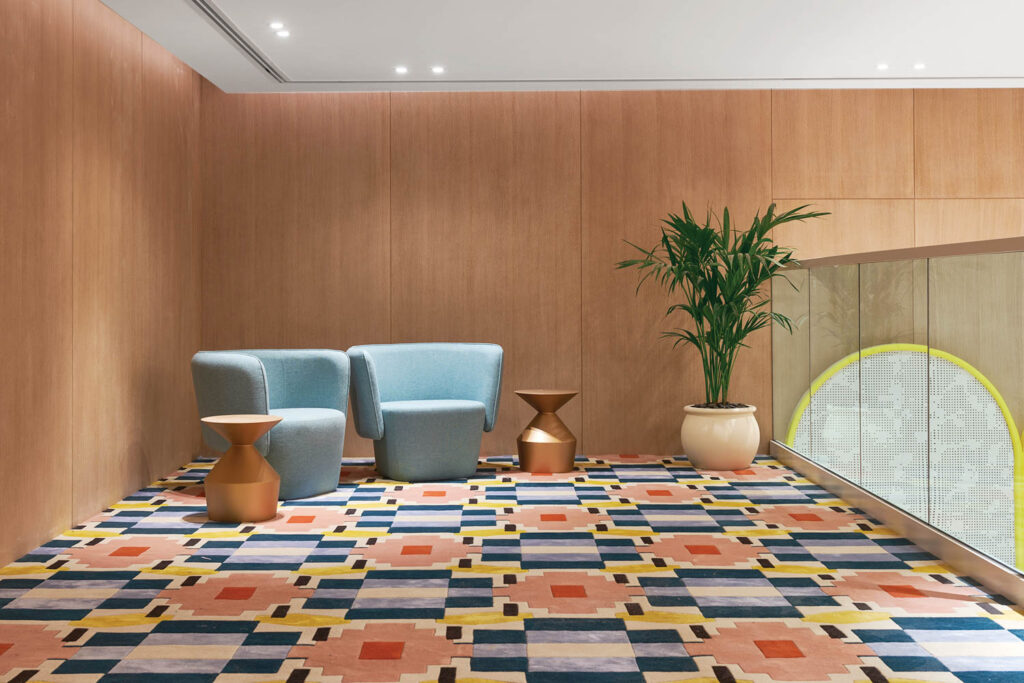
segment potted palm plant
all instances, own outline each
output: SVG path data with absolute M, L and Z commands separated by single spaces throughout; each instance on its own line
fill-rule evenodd
M 748 467 L 756 455 L 760 434 L 754 415 L 757 407 L 729 401 L 729 388 L 736 358 L 747 337 L 775 321 L 790 332 L 793 324 L 787 316 L 771 311 L 770 282 L 784 268 L 797 264 L 792 250 L 775 244 L 769 233 L 780 224 L 828 215 L 824 212 L 805 211 L 807 204 L 777 215 L 772 203 L 763 215 L 756 214 L 750 228 L 744 231 L 733 228 L 727 207 L 719 220 L 709 211 L 703 223 L 697 222 L 684 202 L 681 216 L 671 213 L 663 221 L 661 240 L 649 249 L 625 241 L 640 253 L 640 257 L 617 262 L 617 268 L 636 268 L 639 278 L 637 290 L 650 278 L 682 300 L 669 306 L 665 316 L 682 315 L 679 326 L 662 334 L 676 345 L 689 344 L 696 348 L 702 361 L 706 402 L 686 406 L 681 432 L 683 451 L 694 466 L 701 469 L 733 470 Z

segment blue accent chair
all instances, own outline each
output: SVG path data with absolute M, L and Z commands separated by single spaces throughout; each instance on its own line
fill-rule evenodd
M 191 362 L 194 386 L 200 417 L 224 414 L 275 414 L 284 419 L 255 445 L 281 477 L 279 497 L 283 500 L 307 497 L 335 490 L 339 480 L 345 430 L 350 378 L 350 360 L 344 352 L 335 350 L 297 349 L 277 350 L 199 351 Z M 212 449 L 223 452 L 230 446 L 226 440 L 204 425 L 203 432 L 204 442 Z
M 423 481 L 466 478 L 475 474 L 483 432 L 493 430 L 498 413 L 503 357 L 502 347 L 492 344 L 418 343 L 404 344 L 355 346 L 348 350 L 353 372 L 353 409 L 358 435 L 373 440 L 377 469 L 383 476 L 402 481 Z

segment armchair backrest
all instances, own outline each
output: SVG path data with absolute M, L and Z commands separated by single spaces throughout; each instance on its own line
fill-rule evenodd
M 384 434 L 379 404 L 390 401 L 452 399 L 481 401 L 485 407 L 485 431 L 492 431 L 498 411 L 503 360 L 503 348 L 494 344 L 462 343 L 415 343 L 409 344 L 369 345 L 352 347 L 347 351 L 352 362 L 353 401 L 357 430 L 363 437 L 378 439 Z
M 335 350 L 307 349 L 200 351 L 194 355 L 191 363 L 195 393 L 200 417 L 224 414 L 269 414 L 273 409 L 290 408 L 331 408 L 343 412 L 347 410 L 350 376 L 350 364 L 346 353 Z M 202 429 L 204 440 L 211 449 L 225 451 L 230 443 L 204 425 Z M 265 452 L 270 437 L 269 433 L 257 441 L 256 447 Z
M 269 414 L 269 400 L 266 377 L 262 363 L 258 358 L 244 352 L 224 351 L 200 351 L 193 356 L 191 363 L 194 389 L 200 418 L 213 415 L 232 414 Z M 229 447 L 229 442 L 204 424 L 202 430 L 204 440 L 209 447 L 217 451 L 224 451 Z M 266 435 L 257 442 L 257 446 L 263 452 L 268 441 Z
M 286 408 L 327 408 L 347 412 L 350 381 L 350 361 L 344 351 L 321 349 L 274 349 L 269 350 L 247 350 L 237 352 L 250 355 L 260 360 L 265 372 L 269 397 L 269 409 Z

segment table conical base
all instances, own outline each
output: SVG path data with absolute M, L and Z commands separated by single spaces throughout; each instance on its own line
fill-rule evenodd
M 577 444 L 576 438 L 554 412 L 576 395 L 576 391 L 540 390 L 520 390 L 515 393 L 537 410 L 538 414 L 534 417 L 517 440 L 520 468 L 531 473 L 556 473 L 573 471 Z

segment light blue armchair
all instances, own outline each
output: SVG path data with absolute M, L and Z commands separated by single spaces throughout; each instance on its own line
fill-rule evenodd
M 359 435 L 373 440 L 377 469 L 383 476 L 402 481 L 426 481 L 469 477 L 476 471 L 483 431 L 493 430 L 498 411 L 503 359 L 502 347 L 491 344 L 420 343 L 358 346 L 349 349 L 353 378 L 353 410 Z
M 223 414 L 275 414 L 284 419 L 255 444 L 280 476 L 280 499 L 285 500 L 306 497 L 332 491 L 337 487 L 340 474 L 350 379 L 350 362 L 343 351 L 310 349 L 277 350 L 200 351 L 192 359 L 192 373 L 200 417 Z M 207 445 L 216 451 L 225 451 L 229 445 L 227 441 L 204 425 L 203 436 Z

